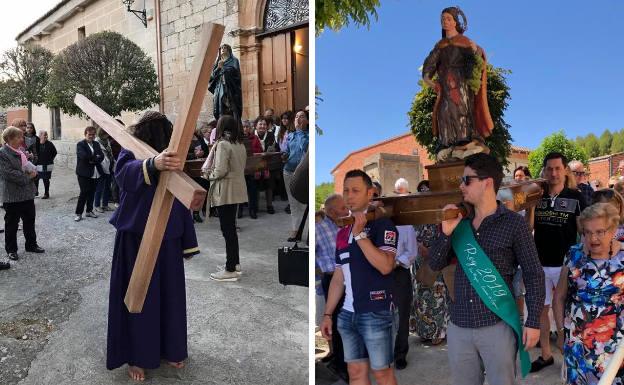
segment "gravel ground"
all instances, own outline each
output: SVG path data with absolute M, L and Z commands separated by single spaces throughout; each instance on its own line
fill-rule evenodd
M 409 340 L 408 366 L 404 369 L 395 372 L 398 384 L 413 385 L 447 385 L 451 383 L 446 342 L 436 346 L 421 342 L 418 336 L 410 335 Z M 322 337 L 320 331 L 317 330 L 315 338 L 316 357 L 315 364 L 315 385 L 345 385 L 347 384 L 330 370 L 320 360 L 329 352 L 329 346 Z M 530 374 L 525 378 L 516 380 L 518 385 L 560 385 L 564 383 L 560 378 L 560 374 L 562 359 L 560 352 L 555 348 L 553 351 L 555 359 L 555 364 L 544 369 L 538 373 Z M 529 352 L 532 360 L 536 359 L 542 351 L 534 348 Z M 376 383 L 371 375 L 372 384 Z
M 20 260 L 13 263 L 10 270 L 0 272 L 0 383 L 5 384 L 105 384 L 132 383 L 123 368 L 111 371 L 105 369 L 107 298 L 114 229 L 107 221 L 111 214 L 107 212 L 96 219 L 87 218 L 78 223 L 73 221 L 73 212 L 79 189 L 72 170 L 59 167 L 54 172 L 49 200 L 36 200 L 38 242 L 47 252 L 43 254 L 24 253 L 21 231 L 18 235 Z M 185 369 L 177 370 L 165 366 L 148 372 L 146 383 L 163 384 L 308 384 L 308 292 L 306 288 L 280 286 L 277 281 L 277 248 L 285 244 L 288 232 L 289 218 L 284 212 L 285 202 L 277 201 L 275 205 L 278 214 L 269 215 L 261 210 L 259 220 L 239 219 L 243 277 L 236 283 L 222 283 L 211 281 L 207 275 L 225 262 L 225 246 L 219 230 L 218 219 L 213 218 L 195 226 L 202 253 L 185 262 L 186 272 L 189 358 Z

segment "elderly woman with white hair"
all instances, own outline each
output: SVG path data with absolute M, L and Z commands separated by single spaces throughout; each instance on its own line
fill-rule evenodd
M 582 243 L 572 246 L 566 257 L 560 276 L 554 300 L 553 308 L 559 334 L 558 346 L 562 348 L 564 359 L 566 385 L 597 384 L 603 374 L 610 359 L 624 335 L 624 253 L 621 243 L 613 239 L 621 217 L 614 205 L 607 203 L 597 203 L 583 210 L 578 220 L 580 230 L 584 236 Z M 620 370 L 616 379 L 607 383 L 624 384 L 624 376 Z
M 409 183 L 406 179 L 401 177 L 395 181 L 394 190 L 394 192 L 398 195 L 405 195 L 410 194 L 409 189 Z
M 25 153 L 20 148 L 24 139 L 24 134 L 20 129 L 12 126 L 5 129 L 1 135 L 5 143 L 0 149 L 0 199 L 6 212 L 5 217 L 5 248 L 8 258 L 14 261 L 19 259 L 18 255 L 17 232 L 20 219 L 23 223 L 23 231 L 26 241 L 25 248 L 27 252 L 41 253 L 45 251 L 37 245 L 35 226 L 35 206 L 34 202 L 35 192 L 35 187 L 32 179 L 38 176 L 35 167 L 29 162 Z M 0 269 L 9 267 L 7 263 L 0 265 Z

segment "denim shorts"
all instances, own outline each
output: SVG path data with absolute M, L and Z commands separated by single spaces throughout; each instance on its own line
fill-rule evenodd
M 369 312 L 365 313 L 355 313 L 342 309 L 338 316 L 337 327 L 342 340 L 344 351 L 344 362 L 364 362 L 369 361 L 371 370 L 381 370 L 390 367 L 394 360 L 394 346 L 396 334 L 396 327 L 398 323 L 398 313 L 394 311 Z

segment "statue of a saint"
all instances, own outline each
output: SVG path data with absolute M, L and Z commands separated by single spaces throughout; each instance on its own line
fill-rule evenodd
M 441 148 L 437 155 L 438 160 L 446 160 L 454 158 L 462 158 L 478 152 L 490 152 L 483 140 L 490 135 L 494 126 L 489 111 L 487 100 L 487 90 L 486 59 L 484 50 L 463 34 L 467 27 L 467 20 L 463 12 L 456 6 L 443 9 L 441 16 L 442 36 L 423 63 L 423 81 L 435 90 L 437 96 L 432 117 L 433 135 L 439 137 Z
M 237 120 L 241 120 L 242 108 L 242 101 L 241 78 L 240 67 L 238 59 L 233 55 L 231 46 L 225 44 L 220 47 L 220 54 L 213 68 L 208 89 L 214 96 L 213 101 L 213 113 L 215 120 L 221 116 L 226 115 L 234 116 Z

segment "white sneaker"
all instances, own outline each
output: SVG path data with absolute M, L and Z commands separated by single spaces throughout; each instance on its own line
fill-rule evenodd
M 236 281 L 239 279 L 239 275 L 235 272 L 229 272 L 225 270 L 223 270 L 218 272 L 210 274 L 210 278 L 213 280 L 220 281 Z
M 235 267 L 235 271 L 240 277 L 242 274 L 242 272 L 240 264 L 237 264 Z M 225 269 L 225 265 L 217 265 L 217 269 L 220 271 L 224 271 Z
M 74 221 L 78 222 L 82 220 L 82 215 L 76 215 L 74 219 Z
M 84 215 L 87 217 L 94 218 L 98 218 L 98 216 L 92 212 L 88 212 Z
M 104 211 L 104 209 L 100 207 L 95 207 L 95 211 L 100 212 L 98 213 L 103 213 Z

